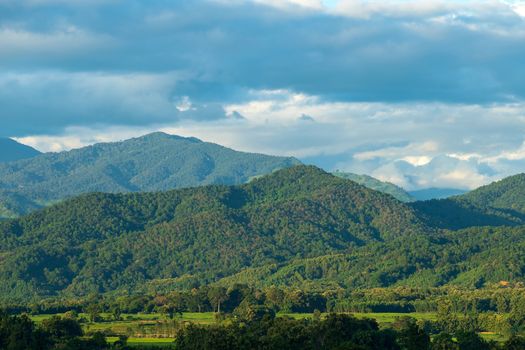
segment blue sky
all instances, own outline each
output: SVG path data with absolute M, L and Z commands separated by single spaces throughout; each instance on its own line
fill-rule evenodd
M 412 189 L 436 186 L 473 188 L 508 175 L 525 171 L 525 3 L 517 1 L 430 1 L 212 0 L 178 1 L 151 0 L 0 0 L 0 136 L 12 137 L 45 151 L 59 151 L 102 141 L 118 140 L 157 130 L 202 138 L 241 150 L 293 155 L 323 167 L 370 174 Z

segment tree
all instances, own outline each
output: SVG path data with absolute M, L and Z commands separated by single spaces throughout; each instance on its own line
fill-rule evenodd
M 520 336 L 513 335 L 506 341 L 504 345 L 504 349 L 509 350 L 521 350 L 525 349 L 525 338 L 524 338 Z
M 434 337 L 434 338 L 431 345 L 431 349 L 434 350 L 460 350 L 459 345 L 455 342 L 450 334 L 443 332 Z
M 217 306 L 216 310 L 217 314 L 221 312 L 221 303 L 227 300 L 228 296 L 227 295 L 227 290 L 223 287 L 211 287 L 208 291 L 208 297 L 212 304 Z
M 85 311 L 88 315 L 91 322 L 95 322 L 100 318 L 101 306 L 98 302 L 92 302 L 85 307 Z
M 250 298 L 245 298 L 240 304 L 234 311 L 234 315 L 236 315 L 240 320 L 248 322 L 260 321 L 265 317 L 272 319 L 276 316 L 274 310 L 262 305 L 257 304 L 254 300 L 250 300 Z
M 461 332 L 456 333 L 457 342 L 461 350 L 490 350 L 489 344 L 482 339 L 477 333 L 471 331 L 467 332 L 459 331 Z
M 113 317 L 114 320 L 117 321 L 121 320 L 121 314 L 122 314 L 120 306 L 116 305 L 111 308 L 111 313 Z
M 0 310 L 0 349 L 15 350 L 21 350 L 46 349 L 50 347 L 52 343 L 47 333 L 41 331 L 36 329 L 35 325 L 26 315 L 18 316 L 11 316 Z
M 394 329 L 398 330 L 398 342 L 402 350 L 424 350 L 430 348 L 430 339 L 429 335 L 422 330 L 417 324 L 415 319 L 408 317 L 397 318 L 393 325 Z
M 59 339 L 80 337 L 84 334 L 80 325 L 75 319 L 69 318 L 62 318 L 58 316 L 54 316 L 50 318 L 42 321 L 42 329 L 50 335 L 55 340 Z

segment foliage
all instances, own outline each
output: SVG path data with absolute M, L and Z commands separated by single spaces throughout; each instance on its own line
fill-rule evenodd
M 422 234 L 429 229 L 420 223 L 412 210 L 391 197 L 365 188 L 350 181 L 334 177 L 314 167 L 300 166 L 279 171 L 241 186 L 212 186 L 157 193 L 129 194 L 93 194 L 81 196 L 19 219 L 0 222 L 0 277 L 5 283 L 0 286 L 2 299 L 28 299 L 61 294 L 70 296 L 112 291 L 147 291 L 178 288 L 188 289 L 233 275 L 248 267 L 254 268 L 291 262 L 296 259 L 309 259 L 328 254 L 345 253 L 349 256 L 360 256 L 360 250 L 370 244 L 410 239 L 412 245 L 427 238 Z M 312 280 L 322 272 L 318 266 L 304 270 Z
M 278 157 L 239 152 L 215 144 L 203 142 L 194 138 L 186 138 L 159 133 L 155 133 L 138 138 L 116 143 L 105 143 L 61 153 L 48 153 L 15 162 L 0 164 L 0 207 L 5 201 L 10 203 L 0 214 L 8 216 L 27 213 L 37 207 L 41 207 L 79 194 L 91 192 L 108 192 L 112 193 L 146 191 L 157 191 L 211 184 L 243 184 L 253 177 L 270 173 L 274 170 L 300 164 L 295 158 Z

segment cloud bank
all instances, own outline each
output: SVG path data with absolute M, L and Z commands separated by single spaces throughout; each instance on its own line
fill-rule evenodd
M 62 1 L 58 0 L 0 0 L 0 104 L 1 136 L 12 136 L 45 150 L 60 150 L 100 141 L 108 141 L 160 129 L 199 137 L 244 150 L 293 155 L 324 167 L 366 173 L 413 189 L 434 186 L 470 188 L 524 170 L 525 77 L 525 4 L 514 1 L 432 1 L 210 0 L 183 1 L 139 0 Z

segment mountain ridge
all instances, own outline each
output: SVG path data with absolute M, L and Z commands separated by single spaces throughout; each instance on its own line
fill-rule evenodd
M 392 183 L 379 180 L 371 176 L 363 174 L 361 175 L 352 173 L 337 171 L 332 173 L 336 176 L 344 178 L 351 180 L 371 189 L 392 195 L 395 198 L 401 201 L 407 203 L 417 200 L 406 191 L 402 188 Z
M 0 222 L 0 281 L 0 299 L 11 301 L 39 300 L 45 297 L 74 297 L 94 293 L 124 294 L 195 288 L 201 285 L 243 283 L 267 286 L 306 287 L 313 290 L 402 286 L 434 287 L 448 285 L 471 288 L 478 288 L 487 284 L 495 285 L 501 281 L 525 282 L 525 225 L 479 227 L 472 225 L 460 230 L 440 229 L 422 216 L 416 203 L 405 204 L 388 195 L 369 189 L 350 180 L 339 178 L 313 166 L 301 165 L 280 170 L 241 185 L 213 185 L 160 192 L 115 194 L 97 193 L 85 194 L 19 218 Z
M 237 184 L 246 182 L 254 177 L 266 174 L 278 169 L 301 164 L 296 158 L 271 156 L 253 153 L 240 152 L 215 144 L 202 141 L 193 137 L 187 138 L 158 132 L 119 142 L 101 143 L 65 152 L 41 154 L 35 158 L 0 164 L 0 203 L 4 203 L 4 212 L 10 211 L 14 214 L 24 214 L 38 207 L 73 196 L 89 192 L 123 192 L 158 191 L 212 184 Z M 28 204 L 17 211 L 16 204 L 23 202 Z
M 426 229 L 410 208 L 388 195 L 373 191 L 351 181 L 337 178 L 315 167 L 298 166 L 277 171 L 246 184 L 237 186 L 214 185 L 151 193 L 105 194 L 101 193 L 85 194 L 20 218 L 0 222 L 0 279 L 9 282 L 0 287 L 1 294 L 7 298 L 38 297 L 54 295 L 76 295 L 89 292 L 113 292 L 125 289 L 134 289 L 146 282 L 167 278 L 180 281 L 179 288 L 211 282 L 239 271 L 243 268 L 290 261 L 298 257 L 306 258 L 341 252 L 349 253 L 374 242 L 387 241 L 399 236 L 410 236 Z M 8 276 L 18 276 L 14 281 Z

